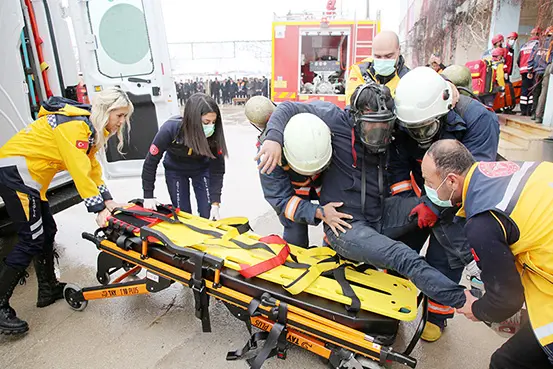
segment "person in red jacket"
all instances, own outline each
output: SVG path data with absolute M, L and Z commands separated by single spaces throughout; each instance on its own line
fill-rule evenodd
M 518 39 L 518 32 L 511 32 L 507 37 L 507 43 L 505 48 L 506 52 L 505 61 L 505 68 L 506 80 L 509 80 L 509 78 L 512 74 L 513 70 L 513 60 L 515 51 L 514 49 L 516 42 Z
M 533 78 L 529 78 L 528 73 L 529 75 L 528 63 L 534 46 L 539 42 L 539 37 L 541 30 L 537 27 L 531 31 L 531 38 L 521 47 L 518 58 L 517 63 L 519 67 L 522 79 L 522 88 L 520 102 L 521 114 L 524 116 L 530 116 L 531 114 L 533 103 L 533 98 L 531 90 L 533 83 Z

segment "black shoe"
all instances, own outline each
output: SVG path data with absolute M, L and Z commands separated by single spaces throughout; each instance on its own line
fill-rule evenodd
M 22 334 L 29 330 L 28 323 L 18 318 L 14 309 L 9 305 L 9 301 L 18 282 L 22 281 L 22 285 L 27 275 L 24 269 L 18 269 L 8 266 L 2 261 L 0 268 L 0 334 L 10 335 L 11 334 Z
M 535 119 L 535 123 L 540 124 L 544 123 L 543 122 L 543 118 L 538 117 Z
M 54 259 L 58 258 L 56 251 L 52 249 L 52 251 L 37 255 L 34 259 L 34 263 L 38 284 L 38 297 L 36 306 L 40 308 L 48 306 L 52 304 L 56 301 L 63 298 L 63 291 L 66 284 L 58 281 L 55 274 Z

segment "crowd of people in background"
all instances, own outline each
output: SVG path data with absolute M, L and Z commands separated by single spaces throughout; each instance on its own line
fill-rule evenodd
M 180 106 L 184 106 L 189 97 L 198 92 L 204 93 L 211 97 L 219 104 L 232 104 L 236 102 L 235 99 L 248 99 L 253 96 L 262 96 L 269 97 L 269 80 L 264 76 L 261 78 L 249 78 L 245 77 L 237 80 L 231 78 L 227 78 L 219 80 L 218 78 L 203 80 L 203 78 L 189 79 L 184 81 L 176 82 L 176 89 Z

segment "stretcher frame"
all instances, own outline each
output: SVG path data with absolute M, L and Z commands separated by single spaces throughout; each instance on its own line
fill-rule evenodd
M 159 292 L 169 287 L 172 283 L 178 282 L 193 289 L 196 306 L 196 317 L 201 320 L 204 333 L 211 331 L 208 308 L 210 296 L 223 302 L 234 316 L 245 322 L 250 333 L 252 325 L 263 332 L 252 334 L 244 349 L 227 353 L 227 361 L 242 358 L 249 350 L 258 348 L 258 341 L 264 340 L 265 344 L 256 357 L 247 360 L 251 368 L 260 368 L 264 361 L 273 355 L 285 360 L 287 345 L 292 344 L 303 348 L 329 361 L 332 368 L 373 368 L 375 363 L 397 362 L 412 368 L 416 368 L 417 360 L 410 355 L 419 340 L 427 318 L 427 298 L 420 293 L 416 305 L 422 305 L 422 315 L 415 332 L 405 351 L 401 352 L 394 351 L 386 337 L 372 336 L 363 332 L 276 299 L 268 293 L 256 298 L 227 287 L 221 283 L 224 260 L 197 250 L 177 246 L 161 233 L 147 227 L 141 227 L 139 240 L 130 238 L 116 243 L 107 238 L 100 228 L 95 234 L 83 233 L 83 238 L 94 243 L 99 250 L 97 276 L 100 286 L 82 288 L 69 283 L 64 290 L 64 298 L 73 310 L 84 310 L 90 300 L 129 296 Z M 156 259 L 151 253 L 162 252 L 159 244 L 151 244 L 152 237 L 160 242 L 165 249 L 181 261 L 182 269 Z M 142 268 L 146 270 L 146 277 L 128 281 L 128 277 L 137 275 Z M 124 273 L 110 283 L 111 275 L 123 269 Z

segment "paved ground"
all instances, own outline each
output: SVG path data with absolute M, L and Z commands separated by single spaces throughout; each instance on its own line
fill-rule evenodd
M 73 312 L 63 300 L 42 310 L 34 307 L 37 287 L 34 274 L 32 270 L 26 285 L 17 287 L 11 303 L 20 316 L 28 321 L 32 330 L 20 339 L 0 337 L 0 368 L 51 368 L 55 369 L 92 368 L 247 368 L 245 362 L 225 362 L 226 351 L 243 346 L 248 334 L 242 323 L 232 317 L 221 303 L 211 304 L 213 334 L 202 334 L 199 321 L 194 317 L 192 296 L 189 289 L 176 284 L 158 294 L 108 300 L 92 301 L 84 312 Z M 263 199 L 254 162 L 256 130 L 245 122 L 241 108 L 227 107 L 224 111 L 230 157 L 227 164 L 221 212 L 223 216 L 248 216 L 256 232 L 260 234 L 277 233 L 282 230 L 277 218 Z M 488 367 L 490 354 L 504 341 L 481 323 L 472 323 L 463 317 L 455 317 L 450 324 L 441 340 L 432 344 L 419 342 L 413 355 L 419 360 L 418 368 L 425 369 L 483 369 Z M 86 213 L 84 205 L 80 204 L 56 215 L 59 231 L 57 240 L 61 255 L 60 263 L 62 280 L 85 286 L 98 285 L 95 276 L 96 250 L 93 245 L 81 239 L 80 234 L 84 231 L 92 231 L 95 227 L 94 218 Z M 286 361 L 270 359 L 263 368 L 305 368 L 327 368 L 319 357 L 297 348 L 292 348 Z M 118 201 L 141 197 L 140 179 L 108 180 L 109 186 Z M 158 178 L 157 195 L 162 201 L 169 201 L 162 178 Z M 397 346 L 401 348 L 402 338 L 410 333 L 413 327 L 406 325 L 401 328 Z M 312 240 L 321 240 L 321 229 L 312 229 Z

